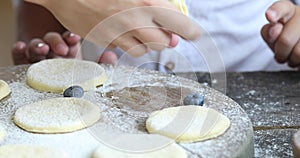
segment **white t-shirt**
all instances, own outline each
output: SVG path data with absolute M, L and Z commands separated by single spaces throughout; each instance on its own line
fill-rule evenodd
M 120 64 L 135 66 L 169 72 L 204 71 L 271 71 L 286 70 L 291 69 L 286 65 L 282 65 L 275 62 L 273 53 L 268 47 L 263 40 L 260 34 L 260 31 L 263 25 L 267 23 L 265 16 L 265 11 L 275 0 L 194 0 L 185 0 L 190 12 L 190 17 L 196 21 L 208 34 L 203 34 L 198 43 L 181 40 L 178 46 L 172 49 L 167 49 L 159 53 L 157 52 L 151 52 L 141 57 L 136 58 L 125 55 L 119 51 L 118 52 Z M 196 49 L 195 45 L 201 49 L 199 50 Z

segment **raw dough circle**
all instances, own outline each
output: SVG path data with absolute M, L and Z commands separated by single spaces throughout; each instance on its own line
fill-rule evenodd
M 48 60 L 44 60 L 35 64 L 31 65 L 28 70 L 26 76 L 26 81 L 28 85 L 35 89 L 43 91 L 48 92 L 62 93 L 65 89 L 73 85 L 79 85 L 86 91 L 93 89 L 97 86 L 104 84 L 107 80 L 107 77 L 104 68 L 98 64 L 90 61 L 86 61 L 74 59 L 52 59 Z
M 192 142 L 205 140 L 209 139 L 214 138 L 222 134 L 228 129 L 230 125 L 230 121 L 227 117 L 212 109 L 198 106 L 188 105 L 190 106 L 183 106 L 167 108 L 160 111 L 153 112 L 149 117 L 146 122 L 146 127 L 149 133 L 160 134 L 166 136 L 175 140 L 178 142 Z
M 0 81 L 0 100 L 1 100 L 10 94 L 10 92 L 11 92 L 9 87 L 7 83 L 5 81 L 1 80 Z
M 34 145 L 23 145 L 19 144 L 21 145 L 5 145 L 0 147 L 0 158 L 67 158 L 66 154 L 56 150 L 45 147 Z
M 20 108 L 15 112 L 14 118 L 14 123 L 23 129 L 27 131 L 41 133 L 60 133 L 71 132 L 77 130 L 82 129 L 91 125 L 95 123 L 100 117 L 100 109 L 99 107 L 84 99 L 74 98 L 53 98 L 55 99 L 44 100 L 27 105 Z
M 160 135 L 148 134 L 125 134 L 123 135 L 119 135 L 112 138 L 113 142 L 105 142 L 111 146 L 103 144 L 99 144 L 98 148 L 95 151 L 92 157 L 95 158 L 121 158 L 119 157 L 126 158 L 187 158 L 187 154 L 185 150 L 177 144 L 173 140 L 166 137 Z
M 4 138 L 6 134 L 6 132 L 2 126 L 0 126 L 0 140 L 1 142 Z

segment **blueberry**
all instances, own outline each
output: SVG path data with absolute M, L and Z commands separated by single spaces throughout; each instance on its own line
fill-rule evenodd
M 84 91 L 82 87 L 78 86 L 72 86 L 68 88 L 64 91 L 63 96 L 66 97 L 73 97 L 80 98 L 84 95 Z
M 203 95 L 192 93 L 194 94 L 190 94 L 185 97 L 183 101 L 184 105 L 196 105 L 203 106 L 204 102 L 204 97 Z

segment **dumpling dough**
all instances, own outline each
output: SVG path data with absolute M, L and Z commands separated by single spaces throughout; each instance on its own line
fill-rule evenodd
M 98 64 L 93 62 L 81 60 L 73 59 L 52 59 L 48 60 L 44 60 L 30 66 L 27 72 L 26 77 L 27 84 L 33 88 L 41 91 L 50 92 L 61 93 L 67 88 L 73 85 L 79 85 L 86 91 L 93 89 L 97 86 L 104 84 L 106 82 L 107 78 L 104 68 Z
M 188 105 L 190 106 L 184 106 L 167 108 L 160 111 L 153 112 L 149 117 L 146 122 L 146 127 L 149 133 L 160 134 L 173 139 L 179 142 L 192 142 L 205 140 L 209 139 L 214 138 L 222 134 L 228 129 L 230 125 L 230 121 L 227 117 L 212 109 L 198 106 Z
M 171 2 L 183 13 L 188 16 L 188 11 L 187 7 L 185 3 L 185 0 L 168 0 Z
M 99 107 L 86 100 L 77 98 L 55 98 L 53 99 L 45 100 L 26 105 L 20 108 L 16 111 L 13 119 L 15 124 L 27 131 L 41 133 L 62 133 L 69 132 L 81 129 L 91 125 L 95 123 L 100 117 L 100 111 Z
M 187 158 L 187 154 L 185 150 L 174 142 L 175 141 L 166 137 L 158 135 L 148 134 L 126 134 L 122 135 L 119 135 L 112 138 L 113 142 L 109 142 L 105 141 L 105 144 L 100 144 L 94 153 L 92 158 Z
M 1 142 L 4 138 L 6 134 L 6 132 L 2 126 L 0 126 L 0 140 Z
M 34 145 L 6 145 L 0 147 L 0 158 L 68 158 L 68 156 L 66 154 L 56 150 L 45 147 Z
M 7 83 L 5 81 L 1 80 L 0 81 L 0 100 L 1 100 L 10 94 L 10 92 L 11 92 L 9 87 Z

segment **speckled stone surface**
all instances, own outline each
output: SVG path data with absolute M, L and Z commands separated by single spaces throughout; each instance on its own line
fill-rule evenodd
M 273 130 L 259 130 L 255 131 L 255 157 L 263 157 L 282 158 L 293 157 L 293 153 L 291 143 L 292 138 L 291 136 L 298 130 L 292 129 L 275 129 Z
M 292 144 L 292 136 L 300 127 L 300 73 L 295 71 L 290 72 L 259 72 L 237 73 L 227 73 L 227 95 L 240 104 L 243 109 L 247 112 L 252 121 L 255 132 L 254 131 L 255 141 L 255 157 L 273 157 L 277 158 L 288 157 L 293 157 Z M 207 84 L 211 86 L 210 75 L 206 73 L 197 73 L 197 77 L 198 82 Z M 193 73 L 182 73 L 177 75 L 188 78 L 195 78 Z
M 95 103 L 105 103 L 100 108 L 102 111 L 102 118 L 94 125 L 88 129 L 66 134 L 34 134 L 23 131 L 14 125 L 11 119 L 14 112 L 17 108 L 33 102 L 49 98 L 59 97 L 61 94 L 43 93 L 32 89 L 26 85 L 24 77 L 27 67 L 25 66 L 16 67 L 0 68 L 0 78 L 9 82 L 12 90 L 12 94 L 0 102 L 0 123 L 7 131 L 8 135 L 1 144 L 21 143 L 40 144 L 50 146 L 66 151 L 72 157 L 89 157 L 96 147 L 100 138 L 97 134 L 102 131 L 107 131 L 111 130 L 123 133 L 146 133 L 145 126 L 145 121 L 150 112 L 170 106 L 177 106 L 182 104 L 182 99 L 190 92 L 195 92 L 202 93 L 205 97 L 205 106 L 215 109 L 229 118 L 231 122 L 230 128 L 222 135 L 214 139 L 195 143 L 183 143 L 179 145 L 186 149 L 190 158 L 199 157 L 253 157 L 253 134 L 252 125 L 247 115 L 244 111 L 238 104 L 228 97 L 208 87 L 187 79 L 171 75 L 166 75 L 153 71 L 124 67 L 120 67 L 116 69 L 112 69 L 112 67 L 106 67 L 110 80 L 109 84 L 99 88 L 94 92 L 89 92 L 85 94 L 85 98 Z M 135 105 L 140 103 L 144 108 Z M 127 99 L 122 98 L 127 97 Z

